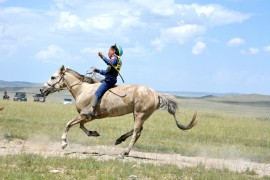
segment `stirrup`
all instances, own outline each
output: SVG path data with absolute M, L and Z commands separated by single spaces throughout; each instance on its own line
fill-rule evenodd
M 94 117 L 95 116 L 94 112 L 90 111 L 86 112 L 82 112 L 79 114 L 84 115 L 90 117 Z

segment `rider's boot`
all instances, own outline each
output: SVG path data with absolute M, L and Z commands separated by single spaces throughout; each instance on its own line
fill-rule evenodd
M 88 109 L 88 106 L 82 110 L 80 114 L 83 115 L 90 117 L 94 117 L 95 115 L 95 108 L 98 102 L 98 98 L 94 95 L 92 99 L 91 100 L 90 106 L 91 105 L 90 109 Z

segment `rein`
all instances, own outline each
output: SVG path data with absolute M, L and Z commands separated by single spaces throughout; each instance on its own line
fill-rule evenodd
M 65 79 L 64 78 L 66 72 L 65 70 L 62 74 L 61 72 L 61 76 L 60 79 L 56 82 L 52 84 L 51 84 L 47 82 L 45 83 L 52 88 L 55 88 L 55 85 L 60 84 L 61 81 Z M 71 87 L 66 86 L 66 87 L 70 92 L 72 88 L 77 85 L 81 85 L 84 81 L 85 78 L 87 74 L 91 74 L 93 73 L 92 77 L 94 76 L 94 72 L 89 73 L 87 72 L 85 76 L 84 76 L 82 80 L 80 80 L 76 83 L 72 85 L 69 86 Z M 114 92 L 110 89 L 108 91 L 117 96 L 122 98 L 126 96 L 126 94 L 118 94 Z M 65 87 L 60 86 L 60 88 L 56 91 L 60 91 L 65 89 Z
M 126 94 L 118 94 L 114 92 L 110 89 L 108 91 L 117 96 L 122 98 L 126 96 Z
M 46 82 L 46 84 L 53 88 L 55 88 L 55 85 L 58 84 L 63 80 L 64 80 L 65 73 L 66 71 L 62 73 L 61 74 L 61 78 L 56 82 L 53 84 L 49 84 L 51 83 Z M 69 90 L 73 89 L 71 88 L 77 85 L 81 85 L 83 83 L 83 79 L 82 82 L 80 79 L 80 81 L 70 86 L 71 87 L 66 86 L 67 89 Z M 65 89 L 65 87 L 63 87 L 59 86 L 61 87 L 57 90 L 60 91 Z

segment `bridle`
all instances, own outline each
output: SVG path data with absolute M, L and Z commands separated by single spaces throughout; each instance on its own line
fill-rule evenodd
M 61 75 L 60 79 L 56 82 L 52 84 L 51 84 L 47 82 L 46 83 L 50 88 L 54 88 L 55 90 L 55 85 L 59 84 L 63 78 L 64 81 L 64 74 L 66 73 L 64 73 L 62 74 Z M 61 88 L 61 87 L 60 85 L 60 89 L 63 89 L 65 88 Z
M 58 83 L 60 87 L 57 91 L 60 91 L 65 89 L 65 87 L 61 86 L 60 83 L 63 79 L 64 81 L 64 78 L 66 71 L 62 72 L 61 71 L 61 75 L 58 81 L 52 84 L 51 84 L 47 82 L 45 83 L 52 89 L 56 89 L 55 85 L 56 86 Z M 76 83 L 70 86 L 71 87 L 66 86 L 67 89 L 70 90 L 75 86 L 77 85 L 81 85 L 83 82 L 82 80 L 78 80 L 80 81 Z

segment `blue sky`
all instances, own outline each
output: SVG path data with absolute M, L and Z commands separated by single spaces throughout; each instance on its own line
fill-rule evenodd
M 121 72 L 126 84 L 139 84 L 146 85 L 154 89 L 164 91 L 184 91 L 225 93 L 230 92 L 247 93 L 270 94 L 270 28 L 269 24 L 270 14 L 270 0 L 227 0 L 219 1 L 197 0 L 193 1 L 181 0 L 118 0 L 114 1 L 102 0 L 98 1 L 84 0 L 0 0 L 0 80 L 12 81 L 45 82 L 62 64 L 83 74 L 92 66 L 103 69 L 107 68 L 105 64 L 96 54 L 100 51 L 106 54 L 110 46 L 117 42 L 123 47 L 124 53 L 122 58 L 123 64 Z M 122 84 L 120 77 L 117 84 Z

